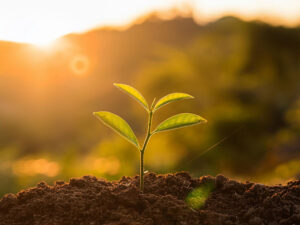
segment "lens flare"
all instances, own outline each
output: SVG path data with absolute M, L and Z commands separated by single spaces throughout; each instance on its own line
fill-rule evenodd
M 83 55 L 76 55 L 71 59 L 70 66 L 71 71 L 75 74 L 80 76 L 84 75 L 88 72 L 89 68 L 89 60 L 87 56 Z
M 186 198 L 186 202 L 189 206 L 190 207 L 194 209 L 198 209 L 202 207 L 205 203 L 205 202 L 214 188 L 214 185 L 211 183 L 207 183 L 209 184 L 205 184 L 191 191 Z

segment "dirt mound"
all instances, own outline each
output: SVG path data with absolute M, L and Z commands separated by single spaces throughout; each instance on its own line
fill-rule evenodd
M 145 176 L 145 190 L 142 194 L 138 188 L 139 177 L 124 177 L 117 182 L 109 182 L 88 176 L 78 179 L 71 179 L 69 183 L 58 182 L 53 186 L 49 186 L 43 181 L 34 188 L 22 191 L 15 195 L 9 194 L 3 197 L 0 202 L 0 225 L 7 225 L 101 225 L 182 225 L 211 224 L 215 225 L 222 224 L 245 224 L 257 225 L 266 224 L 270 225 L 295 224 L 300 224 L 300 181 L 293 181 L 284 186 L 268 186 L 252 183 L 240 183 L 220 175 L 216 177 L 205 176 L 198 179 L 192 179 L 188 173 L 181 172 L 176 174 L 160 175 L 150 173 Z

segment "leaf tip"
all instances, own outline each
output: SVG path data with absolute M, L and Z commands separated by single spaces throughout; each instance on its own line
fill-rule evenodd
M 113 84 L 115 87 L 119 87 L 120 84 L 118 83 L 113 83 Z
M 198 122 L 203 123 L 207 123 L 208 122 L 205 118 L 198 116 L 200 117 L 200 121 Z
M 195 97 L 189 94 L 186 94 L 185 100 L 186 99 L 194 99 Z

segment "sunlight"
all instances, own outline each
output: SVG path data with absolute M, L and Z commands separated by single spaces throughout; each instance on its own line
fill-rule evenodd
M 60 37 L 69 33 L 82 32 L 101 26 L 124 26 L 129 24 L 142 16 L 154 11 L 162 11 L 164 16 L 168 14 L 167 11 L 173 9 L 177 9 L 179 13 L 185 14 L 186 7 L 191 10 L 194 17 L 200 22 L 207 22 L 222 16 L 230 14 L 240 16 L 246 19 L 263 19 L 269 22 L 275 22 L 279 24 L 290 25 L 295 25 L 299 23 L 300 15 L 300 2 L 296 0 L 277 1 L 265 0 L 247 0 L 243 1 L 229 0 L 218 1 L 208 0 L 157 0 L 145 1 L 133 0 L 125 1 L 119 0 L 103 1 L 91 0 L 87 2 L 81 1 L 72 1 L 68 0 L 62 1 L 55 0 L 49 1 L 44 1 L 30 0 L 26 1 L 11 0 L 0 2 L 0 40 L 29 43 L 41 46 L 45 46 L 50 42 Z
M 56 0 L 50 1 L 40 1 L 32 0 L 24 1 L 13 0 L 0 3 L 0 40 L 4 40 L 29 43 L 37 45 L 44 45 L 66 34 L 76 32 L 83 32 L 93 28 L 105 25 L 126 25 L 140 16 L 146 13 L 156 10 L 169 8 L 178 2 L 183 2 L 180 0 L 168 0 L 162 1 L 158 0 L 146 1 L 140 1 L 136 0 L 126 1 L 115 0 L 103 2 L 105 1 L 92 0 L 87 3 L 82 1 L 68 1 L 70 0 L 60 1 Z
M 51 38 L 51 40 L 40 38 L 42 39 L 39 39 L 33 40 L 29 43 L 36 47 L 42 50 L 49 50 L 53 48 L 56 44 L 56 39 L 52 40 Z

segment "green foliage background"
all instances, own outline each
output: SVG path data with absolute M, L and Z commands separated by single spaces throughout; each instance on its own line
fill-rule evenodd
M 111 179 L 117 179 L 124 175 L 134 175 L 138 173 L 139 153 L 132 146 L 105 127 L 100 125 L 92 115 L 93 111 L 106 110 L 119 114 L 128 121 L 141 140 L 145 136 L 147 115 L 135 102 L 122 94 L 111 85 L 115 82 L 126 83 L 138 88 L 150 103 L 154 97 L 159 98 L 171 92 L 184 92 L 193 95 L 195 99 L 170 105 L 163 108 L 155 115 L 153 127 L 163 120 L 176 113 L 189 112 L 198 114 L 209 120 L 207 124 L 161 134 L 153 137 L 145 154 L 146 170 L 162 173 L 174 172 L 180 170 L 188 170 L 195 176 L 207 174 L 215 175 L 221 173 L 233 177 L 268 183 L 276 183 L 299 177 L 300 167 L 300 28 L 275 27 L 259 22 L 245 22 L 233 17 L 227 17 L 203 26 L 198 25 L 190 18 L 181 18 L 165 21 L 150 16 L 145 22 L 135 25 L 124 31 L 109 29 L 95 30 L 85 34 L 67 36 L 61 39 L 72 47 L 59 48 L 53 52 L 47 53 L 34 49 L 31 46 L 0 42 L 0 174 L 1 182 L 0 193 L 16 192 L 22 188 L 32 186 L 43 179 L 49 182 L 59 179 L 67 180 L 71 177 L 90 174 Z M 89 69 L 81 76 L 76 76 L 69 66 L 73 58 L 78 55 L 83 55 L 89 59 Z M 22 174 L 22 168 L 28 168 L 35 162 L 37 168 Z M 49 170 L 57 169 L 57 173 L 48 175 Z M 216 143 L 216 146 L 207 152 L 205 151 Z M 38 170 L 47 164 L 49 168 Z M 43 159 L 44 161 L 29 161 Z

